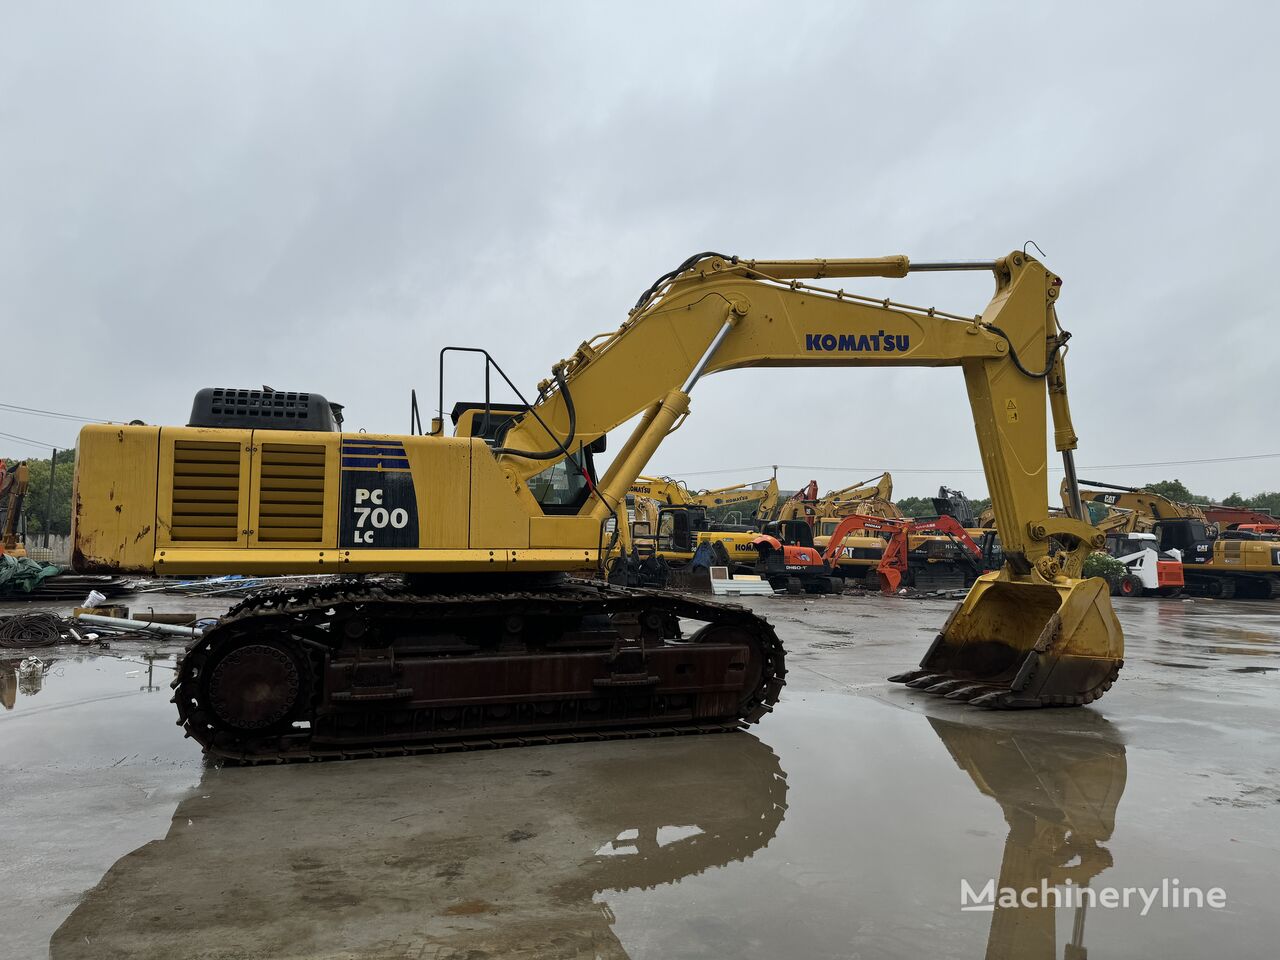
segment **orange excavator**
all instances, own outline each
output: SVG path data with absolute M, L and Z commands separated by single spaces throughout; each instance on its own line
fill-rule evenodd
M 914 535 L 942 534 L 959 547 L 961 555 L 969 564 L 975 577 L 990 566 L 990 558 L 959 522 L 949 514 L 934 518 L 914 520 L 882 520 L 881 524 L 889 524 L 892 532 L 877 569 L 881 582 L 882 592 L 889 594 L 896 593 L 906 579 L 910 568 L 910 538 Z
M 981 573 L 984 565 L 984 552 L 955 518 L 949 516 L 920 520 L 884 518 L 854 514 L 843 518 L 824 548 L 815 547 L 811 529 L 804 521 L 770 525 L 752 541 L 759 555 L 758 572 L 775 589 L 786 589 L 788 593 L 842 593 L 843 578 L 836 575 L 835 570 L 845 539 L 856 532 L 888 537 L 876 569 L 880 580 L 881 592 L 887 595 L 895 594 L 907 578 L 910 562 L 910 539 L 912 535 L 941 533 L 956 542 L 968 557 L 976 573 Z

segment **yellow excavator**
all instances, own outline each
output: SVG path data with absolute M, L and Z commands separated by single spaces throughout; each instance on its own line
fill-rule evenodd
M 760 526 L 759 517 L 767 516 L 777 509 L 779 493 L 775 475 L 762 489 L 751 489 L 751 482 L 692 494 L 681 481 L 642 476 L 631 486 L 628 495 L 634 517 L 630 538 L 620 536 L 618 547 L 628 555 L 607 560 L 611 571 L 620 563 L 644 567 L 643 575 L 619 578 L 625 582 L 643 585 L 669 585 L 672 571 L 692 565 L 702 549 L 708 568 L 712 564 L 743 568 L 753 567 L 757 557 L 752 541 Z M 729 506 L 740 510 L 755 504 L 755 511 L 749 522 L 738 523 L 713 520 L 707 513 L 711 509 Z M 709 572 L 704 572 L 706 589 L 710 589 Z M 680 586 L 695 586 L 691 580 Z
M 628 492 L 629 496 L 671 506 L 701 507 L 705 510 L 720 509 L 749 510 L 754 517 L 766 517 L 776 510 L 779 498 L 775 467 L 774 476 L 768 481 L 750 481 L 712 490 L 704 490 L 691 493 L 685 483 L 668 477 L 639 476 Z
M 886 519 L 903 519 L 903 514 L 892 501 L 893 483 L 891 475 L 887 471 L 875 477 L 827 493 L 817 503 L 817 517 L 822 518 L 841 518 L 852 515 L 874 516 Z
M 824 551 L 843 518 L 856 515 L 895 520 L 904 518 L 903 512 L 892 502 L 893 484 L 891 474 L 886 473 L 828 492 L 812 505 L 813 543 L 820 551 Z M 864 579 L 869 586 L 879 589 L 878 565 L 883 555 L 886 538 L 868 533 L 858 532 L 845 537 L 833 571 L 845 578 Z
M 26 555 L 25 545 L 19 537 L 23 505 L 29 486 L 29 467 L 25 462 L 21 462 L 10 468 L 0 469 L 0 556 L 22 557 Z M 0 460 L 0 467 L 5 467 L 4 463 Z
M 767 620 L 736 605 L 567 577 L 563 573 L 601 562 L 626 527 L 625 495 L 663 441 L 690 413 L 690 394 L 708 373 L 751 367 L 957 366 L 962 370 L 1006 557 L 1003 568 L 978 579 L 915 669 L 890 679 L 985 707 L 1013 708 L 1092 703 L 1113 684 L 1122 665 L 1122 634 L 1101 578 L 1080 579 L 1084 560 L 1102 539 L 1076 504 L 1071 518 L 1047 517 L 1046 405 L 1053 413 L 1054 439 L 1070 477 L 1077 440 L 1070 419 L 1062 349 L 1070 336 L 1058 326 L 1059 277 L 1020 249 L 992 261 L 912 263 L 907 257 L 759 261 L 702 252 L 660 277 L 639 298 L 621 327 L 581 343 L 528 400 L 485 350 L 478 353 L 521 401 L 456 406 L 454 436 L 444 434 L 444 389 L 428 435 L 341 433 L 332 406 L 316 393 L 200 390 L 187 427 L 89 425 L 80 434 L 74 492 L 74 565 L 80 572 L 384 575 L 256 593 L 214 623 L 186 651 L 173 682 L 180 723 L 211 754 L 250 763 L 735 729 L 772 711 L 785 681 L 784 649 Z M 842 277 L 903 278 L 914 271 L 975 270 L 992 275 L 996 292 L 980 316 L 913 306 L 817 282 Z M 607 433 L 637 417 L 635 427 L 601 473 L 593 457 L 605 450 Z
M 1156 534 L 1158 553 L 1177 550 L 1181 556 L 1185 589 L 1189 593 L 1221 599 L 1270 599 L 1280 596 L 1280 539 L 1229 530 L 1218 535 L 1210 530 L 1204 510 L 1198 505 L 1178 502 L 1148 489 L 1091 481 L 1082 481 L 1097 489 L 1079 490 L 1083 502 L 1111 507 L 1114 513 L 1097 524 L 1102 531 L 1149 532 Z M 1071 495 L 1064 480 L 1061 492 L 1065 502 Z

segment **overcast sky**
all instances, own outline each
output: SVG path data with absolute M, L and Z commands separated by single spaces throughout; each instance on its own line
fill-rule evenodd
M 528 389 L 590 334 L 614 328 L 650 280 L 699 249 L 771 258 L 906 255 L 919 259 L 998 257 L 1034 238 L 1065 282 L 1059 316 L 1074 335 L 1068 365 L 1082 476 L 1132 484 L 1175 476 L 1213 496 L 1280 488 L 1280 460 L 1099 469 L 1104 465 L 1280 454 L 1274 268 L 1280 249 L 1274 5 L 1177 4 L 601 3 L 2 3 L 0 9 L 0 401 L 110 419 L 185 424 L 195 389 L 209 385 L 315 390 L 347 405 L 349 428 L 405 431 L 411 386 L 435 406 L 437 350 L 444 344 L 485 346 Z M 769 370 L 720 374 L 698 384 L 690 422 L 661 448 L 650 467 L 708 487 L 761 478 L 755 465 L 781 463 L 786 487 L 817 477 L 824 490 L 891 469 L 899 495 L 928 495 L 942 482 L 980 496 L 985 487 L 959 370 Z M 858 289 L 965 313 L 979 312 L 991 294 L 991 278 L 980 274 L 869 282 Z M 69 446 L 75 424 L 0 411 L 0 432 Z M 459 365 L 447 381 L 446 405 L 481 395 L 478 373 Z M 39 450 L 0 438 L 0 454 L 37 455 Z

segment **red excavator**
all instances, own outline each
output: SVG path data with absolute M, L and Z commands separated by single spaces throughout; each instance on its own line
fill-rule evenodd
M 843 579 L 834 573 L 845 538 L 858 531 L 882 535 L 888 534 L 888 539 L 877 567 L 882 593 L 892 595 L 901 587 L 909 569 L 910 536 L 941 533 L 957 543 L 979 570 L 983 563 L 984 552 L 955 519 L 949 516 L 920 520 L 879 518 L 855 514 L 845 517 L 833 533 L 825 549 L 819 550 L 813 543 L 812 528 L 802 520 L 767 525 L 762 533 L 751 541 L 759 553 L 758 572 L 775 590 L 784 589 L 789 593 L 842 593 Z
M 953 516 L 943 515 L 935 518 L 885 521 L 896 525 L 890 538 L 877 569 L 880 575 L 882 592 L 895 594 L 907 576 L 910 566 L 910 538 L 914 535 L 942 534 L 958 546 L 963 557 L 967 558 L 975 576 L 989 566 L 987 553 L 971 537 L 963 526 Z M 916 578 L 912 577 L 911 585 L 915 585 Z

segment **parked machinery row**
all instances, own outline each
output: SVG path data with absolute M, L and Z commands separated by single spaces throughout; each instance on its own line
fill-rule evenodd
M 1181 588 L 1193 594 L 1224 599 L 1270 599 L 1280 595 L 1280 526 L 1269 515 L 1239 511 L 1178 502 L 1151 490 L 1093 481 L 1080 481 L 1096 489 L 1080 489 L 1080 495 L 1085 504 L 1098 504 L 1112 511 L 1096 523 L 1107 533 L 1109 553 L 1138 548 L 1138 565 L 1134 566 L 1134 555 L 1117 555 L 1134 573 L 1145 577 L 1140 587 L 1167 594 Z M 1209 512 L 1224 518 L 1218 522 L 1210 521 Z M 1070 495 L 1064 485 L 1062 492 L 1064 500 Z
M 785 501 L 778 498 L 775 477 L 768 489 L 751 490 L 751 500 L 765 506 L 741 525 L 717 524 L 694 512 L 705 502 L 753 486 L 747 484 L 694 494 L 667 495 L 667 503 L 685 503 L 685 515 L 672 506 L 661 521 L 654 507 L 652 528 L 658 531 L 652 553 L 678 569 L 689 566 L 699 575 L 675 580 L 682 586 L 705 584 L 709 564 L 724 564 L 738 571 L 759 573 L 780 589 L 837 592 L 849 581 L 879 590 L 900 566 L 895 583 L 922 590 L 962 589 L 984 572 L 1000 567 L 1003 556 L 991 509 L 977 510 L 961 491 L 942 487 L 934 501 L 937 518 L 953 518 L 964 533 L 928 521 L 908 523 L 892 499 L 892 477 L 887 473 L 819 496 L 814 481 Z M 1114 595 L 1175 597 L 1183 593 L 1220 598 L 1267 599 L 1280 594 L 1280 522 L 1268 514 L 1237 508 L 1180 503 L 1148 489 L 1088 481 L 1095 488 L 1081 491 L 1086 518 L 1106 537 L 1102 550 L 1121 565 L 1105 574 Z M 675 480 L 640 480 L 685 491 Z M 1061 490 L 1065 516 L 1071 490 L 1064 479 Z M 850 516 L 889 522 L 842 524 Z M 667 584 L 665 576 L 650 582 Z

